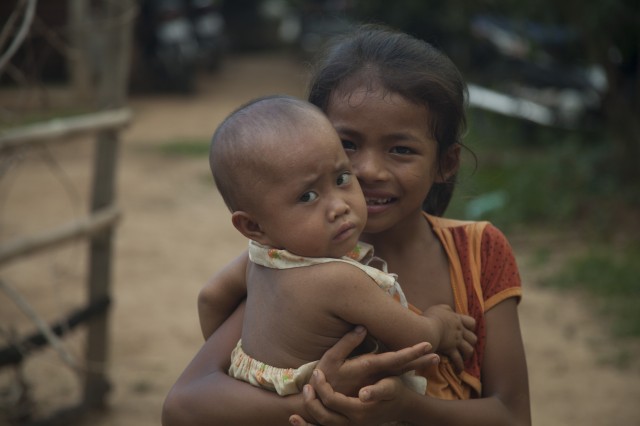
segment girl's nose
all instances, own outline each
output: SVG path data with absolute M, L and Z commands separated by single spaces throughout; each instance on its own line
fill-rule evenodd
M 358 155 L 352 158 L 352 163 L 356 176 L 360 182 L 371 183 L 387 179 L 386 178 L 387 174 L 382 156 L 379 154 L 371 152 L 366 152 L 362 151 L 358 153 Z

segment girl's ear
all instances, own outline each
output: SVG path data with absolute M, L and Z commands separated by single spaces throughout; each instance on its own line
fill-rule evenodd
M 457 143 L 448 148 L 448 149 L 440 159 L 439 164 L 438 171 L 435 182 L 438 183 L 445 183 L 458 172 L 460 164 L 461 145 Z
M 231 218 L 234 226 L 241 234 L 250 239 L 265 244 L 266 236 L 258 223 L 254 220 L 250 214 L 244 211 L 234 211 Z

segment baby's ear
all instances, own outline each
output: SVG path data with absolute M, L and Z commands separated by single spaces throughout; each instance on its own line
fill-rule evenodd
M 457 174 L 460 164 L 461 145 L 457 143 L 448 148 L 447 152 L 440 158 L 435 183 L 446 183 L 451 178 Z
M 258 223 L 254 220 L 250 214 L 244 211 L 236 211 L 232 213 L 232 222 L 235 228 L 243 235 L 248 238 L 264 244 L 265 235 Z

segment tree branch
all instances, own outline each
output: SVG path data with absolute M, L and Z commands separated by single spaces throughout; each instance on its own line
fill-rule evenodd
M 37 0 L 28 0 L 28 1 L 24 17 L 20 28 L 6 52 L 0 57 L 0 76 L 2 73 L 4 68 L 24 41 L 28 33 L 34 18 L 37 2 Z

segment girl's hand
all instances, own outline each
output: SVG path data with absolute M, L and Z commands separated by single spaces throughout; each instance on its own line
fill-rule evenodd
M 363 341 L 366 335 L 366 330 L 358 325 L 354 330 L 348 333 L 330 349 L 324 354 L 316 368 L 323 371 L 327 381 L 331 384 L 332 389 L 346 395 L 356 395 L 360 388 L 377 382 L 384 377 L 400 375 L 405 372 L 426 367 L 438 363 L 439 359 L 437 355 L 430 353 L 431 345 L 425 342 L 398 351 L 375 354 L 367 354 L 348 359 L 349 354 Z
M 402 414 L 414 398 L 422 396 L 407 388 L 398 377 L 391 377 L 385 378 L 374 384 L 361 389 L 358 398 L 346 396 L 334 390 L 326 380 L 324 374 L 316 369 L 310 383 L 306 385 L 303 391 L 306 411 L 320 424 L 325 426 L 350 425 L 354 426 L 378 424 L 393 421 L 402 420 Z M 296 426 L 313 426 L 297 415 L 292 415 L 289 423 Z
M 439 362 L 439 356 L 427 352 L 431 350 L 431 345 L 425 342 L 397 351 L 378 354 L 369 354 L 350 359 L 346 359 L 366 336 L 366 330 L 359 326 L 348 333 L 322 357 L 317 367 L 318 373 L 313 375 L 310 383 L 303 388 L 304 403 L 307 415 L 314 418 L 315 424 L 327 426 L 331 425 L 352 424 L 357 416 L 351 411 L 360 410 L 362 419 L 366 415 L 370 421 L 361 424 L 369 424 L 379 421 L 377 408 L 398 390 L 408 390 L 398 379 L 393 377 L 412 370 L 421 369 Z M 342 407 L 341 402 L 347 402 L 345 409 L 352 412 L 344 413 L 333 411 L 323 405 L 324 398 L 338 398 L 337 407 Z M 290 417 L 290 424 L 298 426 L 313 426 L 314 424 L 306 422 L 301 416 L 295 414 Z M 361 397 L 365 399 L 370 398 L 366 404 L 357 398 L 349 398 L 344 395 L 356 395 L 362 386 L 367 386 L 362 390 Z M 316 388 L 320 393 L 320 400 L 316 395 Z M 388 376 L 393 376 L 389 379 L 383 379 Z M 370 404 L 377 401 L 375 406 Z

